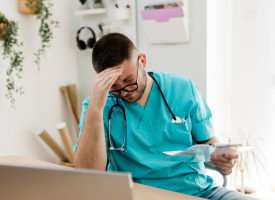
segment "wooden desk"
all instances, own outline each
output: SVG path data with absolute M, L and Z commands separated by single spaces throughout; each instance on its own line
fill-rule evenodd
M 134 200 L 199 200 L 203 198 L 199 198 L 183 194 L 170 191 L 152 187 L 140 184 L 134 183 L 133 193 L 134 197 Z M 7 164 L 17 164 L 30 166 L 51 167 L 66 168 L 66 167 L 59 165 L 46 162 L 28 158 L 19 156 L 11 155 L 13 156 L 4 156 L 0 157 L 0 163 Z

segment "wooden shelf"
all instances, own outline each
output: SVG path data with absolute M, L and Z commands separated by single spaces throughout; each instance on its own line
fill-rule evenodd
M 96 9 L 91 9 L 83 10 L 79 10 L 75 12 L 75 15 L 87 15 L 102 14 L 107 13 L 107 9 L 105 8 L 98 8 Z

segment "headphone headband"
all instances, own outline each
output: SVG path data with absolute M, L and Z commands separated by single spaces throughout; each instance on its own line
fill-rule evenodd
M 81 31 L 81 30 L 85 29 L 85 28 L 90 30 L 92 32 L 93 38 L 96 38 L 95 35 L 94 31 L 89 27 L 82 27 L 78 30 L 77 35 L 77 39 L 76 37 L 78 43 L 79 41 L 79 35 Z

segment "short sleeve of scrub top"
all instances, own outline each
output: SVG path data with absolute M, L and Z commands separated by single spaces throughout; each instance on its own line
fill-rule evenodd
M 82 104 L 82 109 L 80 121 L 79 125 L 78 125 L 80 129 L 78 141 L 78 143 L 81 137 L 84 124 L 86 113 L 88 105 L 90 98 L 91 97 L 89 97 L 85 99 Z M 104 127 L 106 142 L 106 150 L 107 148 L 107 132 L 105 124 Z M 75 154 L 76 149 L 78 145 L 79 144 L 77 144 L 73 146 L 73 153 Z
M 190 79 L 189 79 L 193 94 L 194 100 L 194 104 L 192 109 L 190 113 L 190 116 L 192 124 L 192 129 L 191 133 L 194 139 L 199 142 L 200 141 L 205 141 L 210 139 L 215 136 L 215 133 L 212 124 L 212 116 L 211 112 L 202 95 L 198 89 Z

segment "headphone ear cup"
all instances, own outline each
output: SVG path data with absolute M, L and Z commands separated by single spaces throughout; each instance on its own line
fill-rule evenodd
M 93 48 L 96 42 L 95 38 L 89 38 L 87 44 L 89 48 Z
M 81 50 L 85 50 L 87 47 L 84 41 L 83 40 L 79 40 L 78 43 L 78 48 Z

